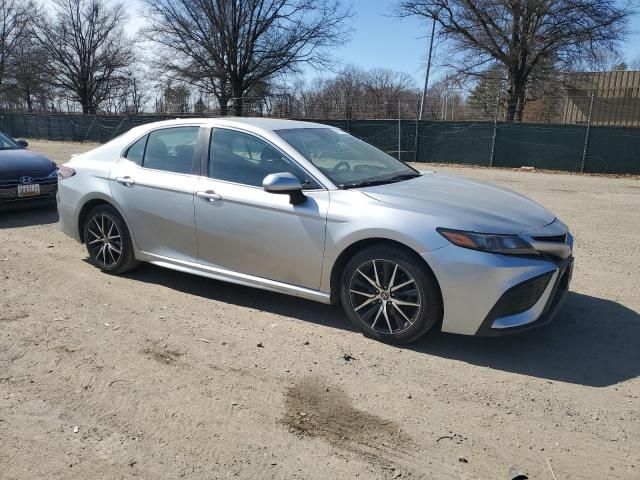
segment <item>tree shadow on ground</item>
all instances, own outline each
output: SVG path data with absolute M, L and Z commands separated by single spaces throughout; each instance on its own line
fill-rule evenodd
M 0 210 L 0 229 L 9 228 L 18 228 L 31 226 L 52 224 L 58 222 L 58 214 L 55 204 L 50 205 L 29 207 L 20 209 L 15 209 L 4 211 Z
M 598 387 L 604 387 L 637 377 L 640 373 L 640 314 L 617 302 L 578 293 L 570 292 L 564 306 L 551 324 L 537 329 L 497 338 L 481 338 L 435 332 L 431 332 L 414 344 L 402 347 L 417 352 L 509 372 L 552 380 Z M 126 275 L 131 279 L 165 286 L 184 293 L 240 306 L 269 312 L 339 329 L 352 330 L 351 326 L 341 309 L 294 297 L 207 279 L 150 265 L 144 263 L 140 268 Z

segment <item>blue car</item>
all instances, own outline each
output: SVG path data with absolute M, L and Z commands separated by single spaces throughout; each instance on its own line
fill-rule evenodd
M 57 168 L 55 163 L 47 158 L 27 150 L 28 143 L 23 140 L 15 140 L 0 130 L 0 210 L 38 206 L 52 205 L 55 201 L 57 190 Z

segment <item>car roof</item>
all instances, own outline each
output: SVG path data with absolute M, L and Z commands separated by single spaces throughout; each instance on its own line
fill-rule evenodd
M 151 124 L 144 124 L 147 126 L 154 125 L 164 125 L 168 126 L 172 125 L 191 124 L 195 123 L 209 125 L 213 126 L 250 127 L 272 131 L 288 129 L 309 128 L 334 128 L 328 125 L 303 121 L 267 118 L 259 117 L 212 117 L 196 118 L 190 117 L 188 118 L 180 118 L 162 121 Z

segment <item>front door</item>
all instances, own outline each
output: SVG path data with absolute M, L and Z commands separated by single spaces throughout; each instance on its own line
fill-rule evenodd
M 195 207 L 198 255 L 199 263 L 241 273 L 313 289 L 319 289 L 324 247 L 326 214 L 328 209 L 328 193 L 294 162 L 268 143 L 248 133 L 227 129 L 214 129 L 211 135 L 208 174 L 199 179 L 196 188 Z M 306 202 L 291 206 L 288 194 L 273 194 L 263 190 L 262 181 L 267 174 L 287 171 L 297 176 L 305 186 Z
M 198 165 L 199 157 L 198 137 L 200 128 L 196 126 L 181 126 L 155 130 L 132 144 L 110 173 L 112 195 L 123 210 L 127 223 L 137 247 L 145 253 L 165 257 L 197 262 L 195 235 L 194 202 L 193 198 L 197 177 L 194 173 L 194 164 Z

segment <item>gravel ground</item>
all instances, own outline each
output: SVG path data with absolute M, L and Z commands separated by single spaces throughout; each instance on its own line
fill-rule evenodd
M 535 479 L 640 479 L 640 195 L 640 181 L 633 179 L 435 166 L 439 170 L 491 181 L 527 194 L 554 211 L 571 226 L 576 239 L 576 265 L 571 294 L 559 316 L 550 326 L 514 336 L 486 340 L 433 332 L 411 347 L 397 348 L 372 341 L 351 330 L 339 310 L 300 299 L 226 284 L 146 265 L 120 278 L 103 274 L 87 263 L 85 248 L 57 231 L 55 210 L 0 213 L 0 478 L 20 479 L 61 478 L 317 479 L 360 478 L 506 479 L 511 465 Z M 60 162 L 89 145 L 33 141 L 30 147 Z

